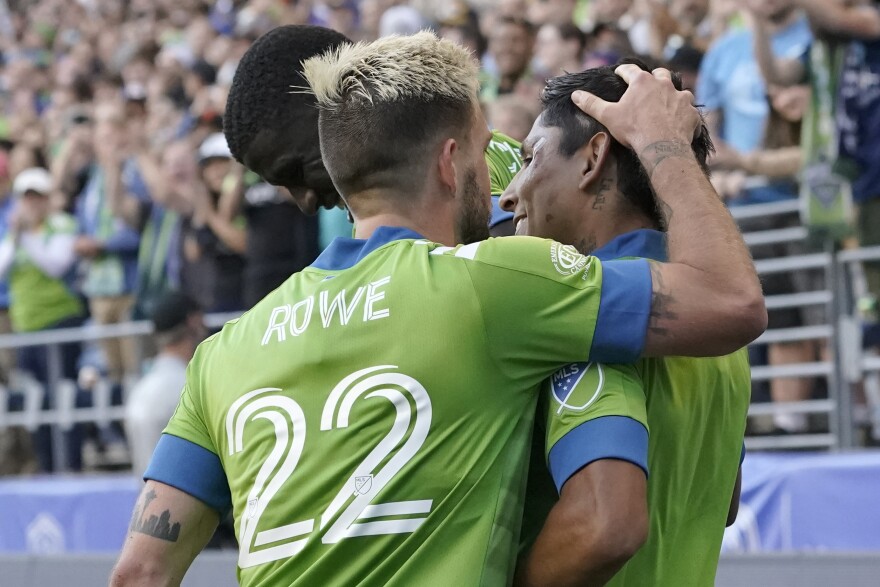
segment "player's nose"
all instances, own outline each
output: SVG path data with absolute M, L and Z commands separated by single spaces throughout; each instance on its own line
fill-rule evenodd
M 515 182 L 512 182 L 506 189 L 499 200 L 499 205 L 502 210 L 513 213 L 515 210 L 519 200 L 515 188 Z

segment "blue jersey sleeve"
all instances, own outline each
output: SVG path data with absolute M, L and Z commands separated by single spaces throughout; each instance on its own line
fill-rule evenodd
M 591 463 L 603 459 L 614 459 L 628 461 L 648 473 L 648 433 L 646 400 L 642 380 L 635 365 L 605 365 L 598 363 L 578 363 L 569 365 L 558 371 L 544 384 L 541 401 L 546 427 L 546 447 L 548 467 L 558 491 L 569 478 Z
M 557 442 L 548 454 L 548 463 L 551 474 L 558 492 L 571 476 L 593 462 L 605 459 L 615 459 L 629 462 L 639 467 L 648 475 L 648 431 L 642 424 L 631 418 L 619 416 L 606 416 L 585 423 L 576 428 Z
M 169 434 L 162 434 L 144 476 L 144 480 L 154 480 L 174 487 L 198 499 L 216 510 L 222 519 L 231 510 L 231 492 L 219 457 L 210 451 L 185 439 Z
M 603 276 L 600 303 L 595 332 L 589 360 L 611 363 L 627 363 L 636 361 L 641 355 L 644 349 L 652 300 L 652 286 L 649 261 L 639 260 L 635 261 L 608 261 L 603 264 Z

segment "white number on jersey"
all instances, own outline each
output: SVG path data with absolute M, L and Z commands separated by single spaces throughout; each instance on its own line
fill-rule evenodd
M 345 378 L 334 387 L 323 409 L 320 430 L 325 431 L 348 428 L 352 405 L 360 398 L 386 398 L 396 411 L 393 427 L 349 477 L 321 517 L 321 530 L 336 518 L 323 535 L 322 542 L 329 545 L 348 537 L 407 533 L 415 531 L 425 520 L 432 507 L 433 500 L 413 500 L 372 504 L 373 500 L 416 454 L 426 441 L 432 418 L 432 405 L 426 389 L 413 378 L 392 371 L 396 366 L 386 365 L 363 369 Z M 302 455 L 306 432 L 306 418 L 299 404 L 290 397 L 278 394 L 280 388 L 262 388 L 247 393 L 233 403 L 226 415 L 226 430 L 230 457 L 244 452 L 244 427 L 258 418 L 269 420 L 274 425 L 276 444 L 260 469 L 248 497 L 247 506 L 241 517 L 239 567 L 246 568 L 293 556 L 303 549 L 316 524 L 314 519 L 297 522 L 257 532 L 259 521 L 280 489 L 293 473 Z M 404 519 L 380 520 L 389 516 L 417 516 Z M 283 544 L 257 550 L 261 546 L 278 542 Z M 386 464 L 379 466 L 391 454 Z

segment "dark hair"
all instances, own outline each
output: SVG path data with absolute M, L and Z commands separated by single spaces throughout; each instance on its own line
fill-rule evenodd
M 649 72 L 644 63 L 636 59 L 623 59 L 620 64 L 602 67 L 556 77 L 549 80 L 542 94 L 542 125 L 559 128 L 562 132 L 559 146 L 560 154 L 568 158 L 587 143 L 597 132 L 608 131 L 599 122 L 583 113 L 571 100 L 571 95 L 578 90 L 587 91 L 608 102 L 619 102 L 627 88 L 626 82 L 614 73 L 617 66 L 624 63 L 632 63 Z M 632 206 L 649 217 L 659 227 L 665 229 L 649 179 L 635 152 L 612 138 L 611 153 L 616 163 L 619 190 Z M 691 144 L 695 157 L 708 176 L 707 156 L 714 150 L 707 127 L 703 123 L 701 131 Z M 681 77 L 673 73 L 673 84 L 678 89 L 682 88 Z
M 346 195 L 370 189 L 388 189 L 403 193 L 411 193 L 420 189 L 426 176 L 430 156 L 438 140 L 446 136 L 466 139 L 475 107 L 476 95 L 471 103 L 440 96 L 419 99 L 411 98 L 374 107 L 368 101 L 345 101 L 331 112 L 322 112 L 320 119 L 320 139 L 324 149 L 324 162 L 340 193 Z
M 295 158 L 296 163 L 285 166 L 283 177 L 273 177 L 272 182 L 291 186 L 302 179 L 304 163 L 311 161 L 321 162 L 317 127 L 318 111 L 314 96 L 308 92 L 294 91 L 309 86 L 302 75 L 302 61 L 348 41 L 344 35 L 326 28 L 304 25 L 289 25 L 273 29 L 255 41 L 242 58 L 237 68 L 229 94 L 224 118 L 224 130 L 230 150 L 237 161 L 242 162 L 255 141 L 262 136 L 274 141 L 279 150 Z

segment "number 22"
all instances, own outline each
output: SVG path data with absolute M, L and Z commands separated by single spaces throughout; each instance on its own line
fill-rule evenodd
M 425 441 L 431 424 L 432 410 L 430 398 L 424 387 L 411 377 L 392 371 L 396 366 L 386 365 L 363 369 L 344 378 L 331 392 L 323 409 L 320 430 L 326 431 L 348 428 L 351 408 L 359 398 L 384 397 L 395 407 L 395 420 L 390 431 L 355 469 L 321 516 L 320 528 L 324 528 L 339 514 L 322 536 L 323 544 L 335 543 L 347 537 L 407 533 L 415 531 L 425 520 L 432 507 L 432 500 L 414 500 L 373 504 L 373 500 L 400 470 L 414 457 Z M 245 568 L 293 556 L 304 548 L 310 534 L 314 529 L 314 520 L 302 521 L 255 533 L 259 521 L 277 492 L 293 473 L 302 455 L 306 432 L 306 420 L 301 407 L 290 397 L 269 392 L 280 392 L 280 388 L 263 388 L 246 393 L 230 407 L 225 421 L 230 456 L 244 451 L 243 434 L 246 423 L 261 418 L 269 420 L 275 426 L 276 444 L 260 469 L 248 497 L 248 505 L 241 521 L 239 567 Z M 284 540 L 289 541 L 260 551 L 252 548 Z M 402 515 L 419 516 L 405 519 L 383 520 L 377 518 Z M 410 436 L 399 448 L 415 417 Z M 393 456 L 380 466 L 393 451 Z

